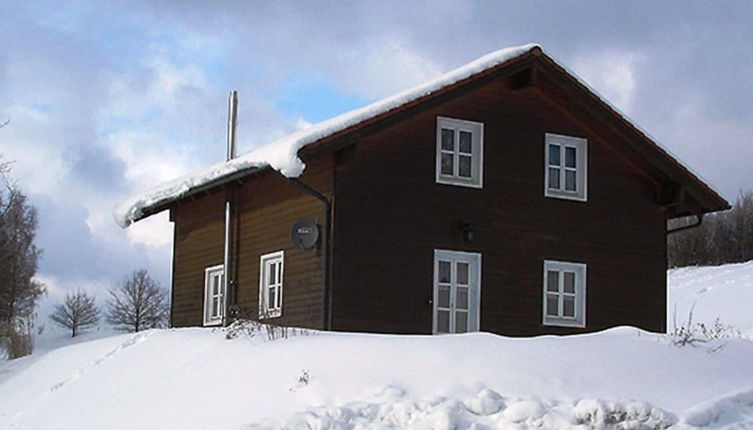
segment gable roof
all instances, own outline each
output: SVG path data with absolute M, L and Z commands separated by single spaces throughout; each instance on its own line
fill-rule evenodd
M 131 197 L 117 206 L 113 213 L 116 222 L 124 228 L 134 222 L 169 208 L 176 201 L 268 168 L 276 170 L 286 177 L 299 177 L 306 167 L 299 155 L 302 149 L 311 150 L 337 138 L 389 117 L 441 94 L 501 70 L 509 70 L 529 59 L 539 58 L 558 75 L 562 75 L 568 84 L 589 97 L 614 120 L 624 125 L 632 138 L 640 142 L 641 149 L 652 153 L 658 160 L 658 169 L 680 183 L 688 183 L 696 199 L 701 201 L 699 212 L 708 212 L 726 209 L 730 206 L 726 201 L 661 147 L 644 132 L 574 74 L 569 72 L 544 53 L 537 44 L 529 44 L 503 49 L 489 54 L 427 82 L 371 104 L 308 127 L 250 151 L 226 162 L 221 162 L 199 171 L 173 180 Z

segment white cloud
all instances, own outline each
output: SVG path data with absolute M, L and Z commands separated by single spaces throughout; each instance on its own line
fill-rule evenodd
M 196 162 L 189 159 L 187 151 L 181 151 L 179 146 L 166 143 L 162 137 L 136 130 L 124 130 L 111 134 L 108 138 L 108 144 L 111 148 L 114 155 L 124 162 L 126 167 L 125 177 L 132 189 L 140 190 L 150 188 L 157 184 L 170 180 L 187 173 Z
M 307 128 L 314 124 L 302 118 L 297 118 L 295 122 L 295 126 L 296 130 L 302 130 Z
M 3 160 L 12 162 L 12 177 L 17 179 L 25 192 L 31 194 L 48 192 L 52 188 L 59 186 L 59 180 L 66 175 L 68 170 L 63 161 L 63 154 L 66 142 L 60 132 L 60 127 L 47 114 L 40 112 L 29 106 L 15 105 L 6 110 L 10 118 L 10 123 L 2 129 L 1 139 Z
M 609 50 L 589 50 L 587 54 L 576 57 L 572 65 L 571 69 L 604 97 L 622 111 L 629 115 L 631 110 L 637 86 L 637 80 L 636 76 L 645 59 L 644 55 L 639 52 L 632 52 Z
M 339 80 L 344 90 L 372 99 L 378 99 L 399 92 L 440 75 L 444 70 L 430 57 L 420 52 L 412 46 L 398 40 L 379 41 L 366 47 L 358 47 L 358 52 L 351 52 L 348 61 L 352 63 L 347 74 L 341 74 Z
M 123 118 L 140 119 L 151 113 L 162 112 L 169 112 L 180 107 L 183 97 L 188 93 L 201 93 L 211 90 L 201 69 L 193 65 L 179 66 L 170 61 L 164 47 L 154 46 L 151 50 L 156 52 L 149 55 L 135 67 L 124 73 L 111 73 L 109 77 L 109 93 L 107 97 L 107 105 L 103 110 L 103 120 Z
M 162 248 L 169 253 L 173 237 L 173 224 L 169 222 L 169 211 L 166 211 L 152 216 L 132 225 L 126 230 L 128 239 L 133 243 L 141 243 L 147 245 L 151 251 L 158 251 L 151 248 Z

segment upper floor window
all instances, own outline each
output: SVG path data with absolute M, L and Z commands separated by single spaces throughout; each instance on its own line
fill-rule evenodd
M 483 123 L 442 117 L 437 117 L 436 154 L 436 182 L 439 183 L 481 188 L 483 179 Z
M 585 327 L 586 264 L 545 260 L 544 265 L 544 288 L 543 311 L 543 324 L 548 325 L 564 326 Z
M 222 264 L 216 266 L 205 268 L 205 283 L 204 306 L 204 325 L 210 325 L 221 324 L 224 314 L 225 303 L 224 298 L 224 268 Z
M 547 133 L 545 137 L 545 196 L 583 201 L 587 201 L 587 143 L 586 139 Z
M 278 317 L 282 315 L 283 275 L 283 267 L 284 255 L 283 251 L 278 251 L 273 253 L 262 255 L 260 259 L 260 280 L 259 303 L 259 318 L 267 318 Z

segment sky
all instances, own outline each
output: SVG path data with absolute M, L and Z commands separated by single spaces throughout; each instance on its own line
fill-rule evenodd
M 0 130 L 0 156 L 13 163 L 10 175 L 39 211 L 38 246 L 44 249 L 37 274 L 50 291 L 38 310 L 42 320 L 69 290 L 81 288 L 105 299 L 106 291 L 135 269 L 145 268 L 166 287 L 170 284 L 172 226 L 163 212 L 122 230 L 113 220 L 112 207 L 128 196 L 225 159 L 228 92 L 239 90 L 238 139 L 240 152 L 415 85 L 497 49 L 532 42 L 539 43 L 549 55 L 581 77 L 731 202 L 740 190 L 753 190 L 753 2 L 603 1 L 303 1 L 273 2 L 184 0 L 118 1 L 19 1 L 0 1 L 0 122 L 11 121 Z

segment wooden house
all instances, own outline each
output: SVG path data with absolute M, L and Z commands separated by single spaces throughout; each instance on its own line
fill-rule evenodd
M 534 44 L 495 52 L 423 85 L 314 126 L 196 174 L 163 185 L 123 203 L 115 214 L 122 226 L 167 209 L 174 228 L 171 325 L 176 326 L 222 325 L 239 316 L 284 325 L 346 331 L 430 334 L 483 330 L 512 336 L 591 331 L 626 324 L 653 331 L 666 331 L 666 220 L 724 210 L 728 203 L 590 88 Z

